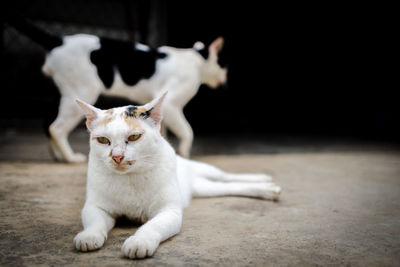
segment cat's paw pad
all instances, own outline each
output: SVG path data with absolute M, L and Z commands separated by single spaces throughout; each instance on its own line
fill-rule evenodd
M 130 258 L 130 259 L 141 258 L 150 257 L 154 254 L 156 250 L 159 245 L 158 241 L 150 238 L 146 238 L 134 236 L 132 236 L 125 240 L 125 241 L 122 247 L 122 252 L 124 256 Z
M 86 155 L 85 155 L 81 153 L 75 153 L 73 156 L 67 159 L 67 162 L 72 163 L 83 163 L 87 161 L 87 159 Z
M 102 247 L 107 238 L 106 235 L 100 232 L 88 231 L 82 231 L 75 236 L 74 241 L 75 248 L 80 251 L 84 251 L 84 252 L 98 249 Z

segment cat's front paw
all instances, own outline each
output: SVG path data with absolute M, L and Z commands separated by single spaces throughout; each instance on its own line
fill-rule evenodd
M 106 234 L 102 233 L 98 231 L 82 231 L 75 236 L 74 241 L 75 248 L 80 251 L 84 252 L 89 251 L 96 250 L 102 247 L 107 238 Z
M 159 241 L 155 239 L 140 237 L 136 236 L 132 236 L 125 240 L 125 241 L 122 247 L 122 253 L 123 253 L 125 257 L 127 257 L 131 259 L 140 258 L 151 257 L 155 252 L 159 245 Z

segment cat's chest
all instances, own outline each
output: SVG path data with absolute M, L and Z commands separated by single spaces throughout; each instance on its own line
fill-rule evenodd
M 95 204 L 115 216 L 124 215 L 130 218 L 135 219 L 146 220 L 150 212 L 151 214 L 152 203 L 154 202 L 155 190 L 151 182 L 145 181 L 147 180 L 139 177 L 136 181 L 134 178 L 128 179 L 125 177 L 100 177 L 95 181 L 91 181 L 88 185 L 89 194 L 88 195 Z

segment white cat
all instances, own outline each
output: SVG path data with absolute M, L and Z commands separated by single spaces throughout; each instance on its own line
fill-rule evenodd
M 122 247 L 122 254 L 129 258 L 142 258 L 152 256 L 161 242 L 179 233 L 181 228 L 183 208 L 189 204 L 192 196 L 199 197 L 208 197 L 232 195 L 254 197 L 266 199 L 277 200 L 281 191 L 280 187 L 270 182 L 271 178 L 264 174 L 233 174 L 224 172 L 210 165 L 182 158 L 176 155 L 173 149 L 160 133 L 161 113 L 161 106 L 166 94 L 143 106 L 128 106 L 105 110 L 101 110 L 81 101 L 77 100 L 87 119 L 86 123 L 90 133 L 90 148 L 87 179 L 86 200 L 82 213 L 82 221 L 84 230 L 76 235 L 74 242 L 76 249 L 82 251 L 89 251 L 101 248 L 106 240 L 108 232 L 113 228 L 116 218 L 123 215 L 127 217 L 144 223 L 132 236 L 126 239 Z
M 164 91 L 169 91 L 163 109 L 165 126 L 181 140 L 177 151 L 181 156 L 189 157 L 193 138 L 193 132 L 183 113 L 183 108 L 196 94 L 201 84 L 205 84 L 214 89 L 227 81 L 227 69 L 221 67 L 218 63 L 218 54 L 223 45 L 223 38 L 219 37 L 206 48 L 202 43 L 198 42 L 191 49 L 180 49 L 164 46 L 157 49 L 152 49 L 142 44 L 103 38 L 94 35 L 82 34 L 61 37 L 49 34 L 23 19 L 16 16 L 8 19 L 9 24 L 42 46 L 48 51 L 42 70 L 44 74 L 52 78 L 59 89 L 61 96 L 58 115 L 55 121 L 49 127 L 50 138 L 49 143 L 54 156 L 59 160 L 69 162 L 86 162 L 86 156 L 80 153 L 75 153 L 68 142 L 68 137 L 71 132 L 84 117 L 75 103 L 76 97 L 90 104 L 94 104 L 101 94 L 124 97 L 136 102 L 143 104 L 148 102 Z

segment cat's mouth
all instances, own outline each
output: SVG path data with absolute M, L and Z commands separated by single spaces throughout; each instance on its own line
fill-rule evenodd
M 130 160 L 124 161 L 120 163 L 116 163 L 116 162 L 112 160 L 113 161 L 111 161 L 114 166 L 115 166 L 116 170 L 121 171 L 126 171 L 127 167 L 130 166 L 134 165 L 136 162 L 136 160 Z

